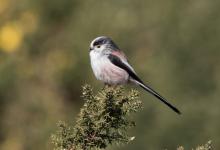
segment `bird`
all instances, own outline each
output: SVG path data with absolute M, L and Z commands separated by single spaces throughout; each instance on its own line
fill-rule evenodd
M 106 36 L 100 36 L 96 38 L 90 43 L 89 49 L 90 61 L 93 72 L 96 78 L 101 81 L 104 82 L 105 85 L 114 86 L 132 83 L 139 86 L 145 90 L 146 91 L 155 96 L 155 97 L 166 105 L 178 114 L 182 114 L 181 113 L 175 106 L 170 103 L 156 91 L 142 81 L 137 74 L 133 68 L 129 63 L 126 56 L 122 50 L 118 47 L 112 39 Z

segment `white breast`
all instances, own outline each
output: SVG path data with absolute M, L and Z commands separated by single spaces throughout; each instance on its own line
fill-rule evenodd
M 90 57 L 92 69 L 97 79 L 102 81 L 105 83 L 112 85 L 122 84 L 127 83 L 129 77 L 128 73 L 124 70 L 118 67 L 111 63 L 109 59 L 108 60 L 107 55 L 102 55 L 94 50 L 90 52 Z

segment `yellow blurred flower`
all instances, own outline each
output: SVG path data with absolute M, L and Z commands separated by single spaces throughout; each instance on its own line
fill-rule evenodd
M 3 51 L 8 52 L 12 52 L 16 51 L 22 42 L 23 38 L 23 33 L 19 27 L 18 25 L 14 24 L 8 24 L 4 25 L 1 29 L 0 27 L 0 46 Z

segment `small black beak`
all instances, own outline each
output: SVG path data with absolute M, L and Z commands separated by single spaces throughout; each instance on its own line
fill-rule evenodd
M 93 50 L 90 46 L 89 51 Z

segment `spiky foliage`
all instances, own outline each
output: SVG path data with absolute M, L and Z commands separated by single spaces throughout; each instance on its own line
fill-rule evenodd
M 214 150 L 212 146 L 212 142 L 210 141 L 209 141 L 204 145 L 198 146 L 195 150 Z M 178 150 L 184 150 L 184 147 L 181 146 L 176 149 Z M 191 149 L 193 150 L 195 149 Z
M 90 85 L 83 86 L 83 91 L 82 96 L 85 101 L 85 103 L 80 112 L 77 118 L 75 126 L 69 126 L 64 123 L 59 123 L 59 129 L 56 134 L 52 135 L 52 140 L 55 145 L 56 150 L 66 149 L 79 150 L 100 149 L 105 148 L 109 145 L 115 143 L 126 143 L 134 139 L 134 137 L 129 137 L 127 133 L 127 129 L 134 126 L 136 124 L 128 118 L 129 114 L 135 112 L 141 108 L 141 102 L 138 98 L 138 91 L 132 90 L 126 94 L 122 87 L 107 87 L 102 89 L 98 94 L 94 95 Z

